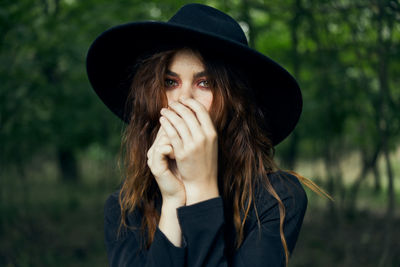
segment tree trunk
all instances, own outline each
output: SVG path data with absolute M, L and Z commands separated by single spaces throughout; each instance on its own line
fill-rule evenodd
M 390 160 L 390 156 L 387 147 L 384 150 L 384 157 L 386 165 L 386 169 L 388 178 L 388 204 L 386 213 L 385 218 L 386 216 L 386 226 L 385 233 L 384 246 L 383 253 L 381 257 L 379 266 L 387 266 L 391 257 L 392 249 L 392 243 L 393 239 L 392 236 L 394 220 L 394 214 L 395 198 L 393 182 L 394 177 L 393 176 L 393 171 L 392 166 Z
M 393 180 L 394 178 L 389 156 L 389 139 L 391 136 L 388 109 L 391 106 L 392 100 L 390 95 L 388 74 L 389 58 L 387 53 L 391 44 L 391 40 L 393 25 L 391 19 L 386 12 L 386 3 L 382 0 L 378 0 L 377 33 L 378 38 L 377 43 L 378 65 L 377 69 L 379 81 L 379 103 L 378 107 L 380 116 L 380 120 L 378 125 L 379 133 L 382 143 L 382 148 L 384 155 L 388 180 L 388 198 L 385 222 L 386 222 L 383 250 L 379 266 L 386 266 L 390 263 L 390 259 L 392 252 L 392 237 L 394 218 L 394 193 Z
M 341 195 L 342 187 L 343 187 L 341 179 L 340 175 L 342 175 L 340 167 L 336 159 L 331 154 L 330 148 L 328 146 L 325 154 L 324 161 L 325 166 L 327 171 L 328 180 L 327 187 L 327 191 L 331 193 L 332 196 Z M 341 214 L 340 206 L 340 202 L 338 206 L 337 203 L 332 201 L 328 201 L 327 216 L 332 225 L 336 227 L 341 223 L 340 212 Z
M 362 168 L 360 174 L 350 188 L 349 192 L 349 196 L 347 197 L 346 214 L 348 217 L 352 217 L 355 215 L 357 198 L 358 198 L 358 194 L 361 184 L 365 179 L 367 175 L 371 170 L 372 169 L 373 170 L 377 169 L 377 160 L 381 149 L 381 145 L 377 144 L 374 151 L 371 156 L 368 156 L 366 151 L 362 151 L 361 153 L 362 159 Z
M 74 182 L 78 181 L 79 179 L 77 163 L 76 157 L 73 151 L 68 149 L 64 149 L 62 148 L 58 150 L 58 158 L 59 166 L 61 174 L 61 177 L 63 181 Z
M 381 180 L 379 170 L 377 165 L 376 163 L 373 167 L 374 186 L 374 193 L 376 194 L 381 192 L 381 188 L 382 188 L 381 184 Z
M 294 77 L 299 78 L 301 65 L 299 50 L 298 48 L 299 44 L 299 31 L 298 29 L 300 25 L 302 10 L 302 0 L 296 0 L 293 6 L 293 12 L 294 16 L 290 22 L 290 27 L 292 50 L 292 55 L 293 73 Z M 289 146 L 289 152 L 286 158 L 286 163 L 289 169 L 293 170 L 295 167 L 298 149 L 299 139 L 298 132 L 294 131 L 291 136 Z

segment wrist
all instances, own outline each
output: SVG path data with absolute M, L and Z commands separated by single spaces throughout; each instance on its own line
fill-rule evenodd
M 191 205 L 200 202 L 208 200 L 220 196 L 217 183 L 202 184 L 196 183 L 191 183 L 193 184 L 189 184 L 185 185 L 186 193 L 186 205 Z
M 177 208 L 183 206 L 180 202 L 174 201 L 169 201 L 165 202 L 163 201 L 161 212 L 160 220 L 159 221 L 158 226 L 160 230 L 175 247 L 181 247 L 182 243 L 182 235 L 177 215 Z
M 175 210 L 180 207 L 185 206 L 186 202 L 186 200 L 181 198 L 163 198 L 162 205 L 162 210 Z

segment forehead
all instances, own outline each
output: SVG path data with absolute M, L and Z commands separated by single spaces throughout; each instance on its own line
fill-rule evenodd
M 181 49 L 176 52 L 172 57 L 169 63 L 168 68 L 168 69 L 173 70 L 171 69 L 194 70 L 204 70 L 204 64 L 200 54 L 190 49 Z

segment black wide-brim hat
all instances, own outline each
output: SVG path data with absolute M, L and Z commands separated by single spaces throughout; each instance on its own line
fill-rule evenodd
M 88 51 L 86 64 L 89 80 L 95 91 L 104 103 L 119 117 L 129 124 L 129 110 L 125 110 L 131 82 L 133 67 L 138 60 L 155 53 L 177 47 L 192 46 L 211 51 L 229 64 L 235 64 L 240 67 L 250 82 L 253 97 L 256 103 L 261 109 L 265 118 L 272 144 L 276 145 L 286 138 L 294 129 L 299 119 L 302 108 L 302 98 L 300 89 L 295 79 L 281 66 L 266 56 L 249 47 L 244 32 L 236 21 L 225 13 L 211 7 L 199 4 L 189 4 L 184 6 L 167 22 L 146 21 L 142 22 L 135 22 L 119 25 L 104 32 L 93 42 Z

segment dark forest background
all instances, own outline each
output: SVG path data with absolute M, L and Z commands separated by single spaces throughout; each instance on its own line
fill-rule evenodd
M 304 104 L 303 114 L 294 133 L 276 148 L 276 158 L 282 168 L 294 170 L 313 180 L 335 198 L 334 203 L 308 190 L 309 205 L 299 239 L 289 266 L 400 266 L 400 15 L 399 1 L 381 0 L 226 0 L 221 1 L 196 1 L 217 7 L 239 20 L 249 39 L 250 45 L 279 62 L 297 78 L 302 89 Z M 87 50 L 94 38 L 109 27 L 134 20 L 166 20 L 188 1 L 168 0 L 115 0 L 111 1 L 101 0 L 0 0 L 0 247 L 0 266 L 107 266 L 107 261 L 103 238 L 103 205 L 107 195 L 117 189 L 121 179 L 117 164 L 122 124 L 100 101 L 91 88 L 85 73 L 85 58 Z

